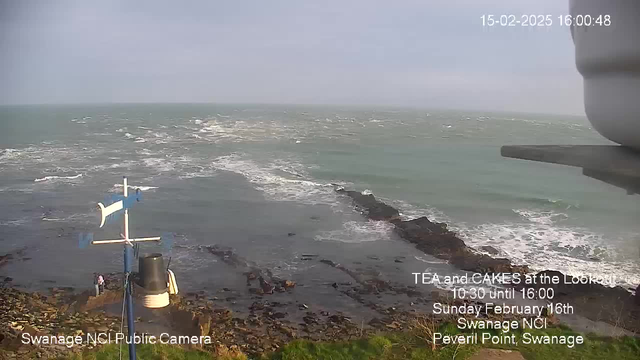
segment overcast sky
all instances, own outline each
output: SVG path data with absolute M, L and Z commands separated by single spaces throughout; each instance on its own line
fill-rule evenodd
M 317 1 L 311 0 L 197 1 L 59 1 L 0 0 L 0 103 L 68 103 L 169 102 L 348 104 L 404 105 L 416 107 L 522 111 L 526 112 L 583 114 L 582 79 L 575 69 L 573 46 L 569 30 L 558 25 L 557 15 L 568 13 L 568 0 L 397 0 Z M 549 28 L 482 28 L 482 14 L 551 14 L 555 24 Z

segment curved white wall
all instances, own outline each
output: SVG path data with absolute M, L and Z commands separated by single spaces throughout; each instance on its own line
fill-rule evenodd
M 600 15 L 611 15 L 611 26 L 573 27 L 572 34 L 575 46 L 576 64 L 578 70 L 584 78 L 584 98 L 586 115 L 593 126 L 600 134 L 617 143 L 640 149 L 640 0 L 570 0 L 570 13 L 575 16 L 589 14 L 594 18 Z

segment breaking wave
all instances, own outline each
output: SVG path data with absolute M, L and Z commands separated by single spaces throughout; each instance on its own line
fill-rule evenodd
M 11 159 L 13 159 L 17 157 L 21 154 L 20 150 L 16 149 L 9 148 L 0 150 L 0 160 Z
M 456 229 L 453 223 L 451 227 L 458 231 L 462 239 L 470 246 L 477 248 L 487 245 L 497 248 L 516 264 L 526 264 L 535 271 L 548 270 L 556 270 L 571 275 L 593 275 L 602 274 L 615 275 L 619 281 L 618 285 L 629 286 L 640 282 L 640 266 L 632 260 L 624 258 L 614 246 L 603 235 L 592 232 L 586 229 L 563 227 L 555 225 L 546 218 L 534 218 L 533 223 L 517 223 L 487 224 L 466 228 L 462 225 Z
M 148 191 L 157 189 L 159 188 L 155 186 L 135 185 L 127 185 L 128 189 L 139 189 L 142 191 Z M 114 184 L 113 189 L 112 187 L 111 192 L 115 192 L 116 191 L 123 188 L 125 186 L 122 184 Z
M 81 178 L 84 174 L 76 174 L 78 175 L 70 176 L 46 176 L 42 178 L 38 178 L 33 181 L 35 182 L 41 182 L 54 180 L 68 180 Z
M 568 219 L 568 215 L 564 213 L 560 213 L 552 211 L 545 211 L 526 209 L 514 209 L 513 212 L 519 215 L 523 218 L 531 222 L 545 225 L 549 225 L 563 220 Z
M 304 168 L 298 163 L 292 160 L 276 160 L 266 164 L 259 164 L 238 154 L 217 157 L 212 163 L 214 169 L 232 172 L 242 175 L 259 190 L 263 192 L 269 200 L 278 201 L 295 201 L 311 205 L 322 204 L 333 206 L 340 205 L 340 202 L 332 184 L 315 182 L 307 179 Z
M 350 243 L 355 243 L 373 241 L 377 241 L 390 240 L 392 231 L 394 227 L 392 224 L 384 221 L 348 221 L 343 224 L 342 228 L 328 231 L 323 231 L 317 234 L 313 239 L 320 241 L 336 241 Z

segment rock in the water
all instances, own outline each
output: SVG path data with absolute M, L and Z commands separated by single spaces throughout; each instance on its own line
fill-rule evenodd
M 414 244 L 421 250 L 427 253 L 443 259 L 449 259 L 452 254 L 460 252 L 466 248 L 464 241 L 460 239 L 452 232 L 448 231 L 446 225 L 429 221 L 425 216 L 408 221 L 395 221 L 394 224 L 396 226 L 395 231 L 404 239 Z
M 379 201 L 371 194 L 366 194 L 366 195 L 356 191 L 349 191 L 342 189 L 335 190 L 340 193 L 343 193 L 352 198 L 357 207 L 361 208 L 370 220 L 384 220 L 389 221 L 399 219 L 399 214 L 398 210 L 384 203 Z
M 498 250 L 492 246 L 488 246 L 482 246 L 480 249 L 492 255 L 497 255 L 499 254 L 499 250 Z
M 378 200 L 371 194 L 364 194 L 359 192 L 346 190 L 338 187 L 337 192 L 345 194 L 352 198 L 357 207 L 362 209 L 364 214 L 371 220 L 387 220 L 395 226 L 395 231 L 400 237 L 409 242 L 415 244 L 418 249 L 426 253 L 441 259 L 447 260 L 452 264 L 464 270 L 486 273 L 503 272 L 511 272 L 524 273 L 528 272 L 528 267 L 512 265 L 508 259 L 495 259 L 489 256 L 480 254 L 465 244 L 454 232 L 450 231 L 445 223 L 432 222 L 426 216 L 407 221 L 401 221 L 398 210 Z M 325 262 L 329 265 L 336 266 L 332 263 Z
M 274 288 L 275 287 L 268 282 L 261 276 L 258 279 L 262 290 L 264 294 L 273 294 Z

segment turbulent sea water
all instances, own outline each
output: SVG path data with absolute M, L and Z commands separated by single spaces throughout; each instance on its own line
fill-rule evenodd
M 385 277 L 412 283 L 412 272 L 457 272 L 447 264 L 418 251 L 395 236 L 387 223 L 367 221 L 354 210 L 347 198 L 335 194 L 333 183 L 361 191 L 367 190 L 401 210 L 405 219 L 423 216 L 446 222 L 474 248 L 490 245 L 515 262 L 527 264 L 536 269 L 554 269 L 573 274 L 613 275 L 622 286 L 640 283 L 640 233 L 638 197 L 581 175 L 580 169 L 501 158 L 501 144 L 606 144 L 583 117 L 572 117 L 454 111 L 307 106 L 134 104 L 130 105 L 38 106 L 0 106 L 0 254 L 25 248 L 23 260 L 9 262 L 0 272 L 26 288 L 40 288 L 52 285 L 91 286 L 91 272 L 121 270 L 121 246 L 78 248 L 77 232 L 94 232 L 97 239 L 119 237 L 120 228 L 114 224 L 98 230 L 99 216 L 94 206 L 109 193 L 121 192 L 122 175 L 127 175 L 131 185 L 142 188 L 145 199 L 130 212 L 133 236 L 154 236 L 168 231 L 176 234 L 175 245 L 168 255 L 182 285 L 188 288 L 214 288 L 236 283 L 242 275 L 230 275 L 227 266 L 198 246 L 216 244 L 233 248 L 239 254 L 258 265 L 307 284 L 329 280 L 317 263 L 301 260 L 301 254 L 314 254 L 340 262 L 360 264 L 380 257 L 393 265 L 374 265 Z M 401 265 L 392 261 L 401 255 L 405 260 Z M 143 245 L 148 252 L 155 249 L 154 245 Z

